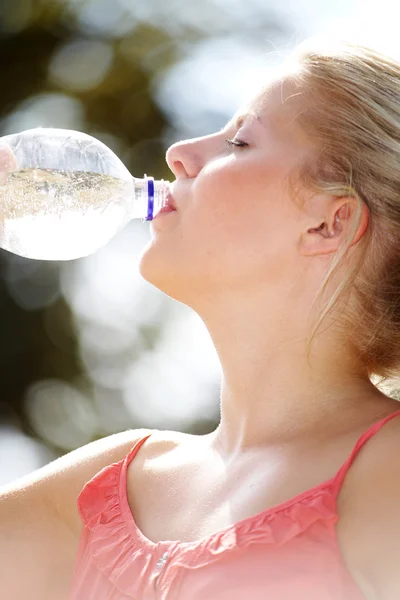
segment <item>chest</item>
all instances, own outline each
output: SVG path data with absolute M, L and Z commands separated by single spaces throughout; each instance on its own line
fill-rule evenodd
M 297 456 L 284 450 L 275 450 L 267 456 L 250 457 L 230 470 L 216 460 L 188 456 L 183 453 L 177 453 L 141 463 L 133 461 L 128 469 L 128 500 L 136 525 L 145 536 L 153 542 L 168 541 L 190 542 L 204 538 L 219 530 L 274 507 L 311 489 L 332 477 L 340 465 L 340 460 L 346 456 L 343 448 L 343 456 L 328 452 L 325 457 L 313 460 L 300 452 Z

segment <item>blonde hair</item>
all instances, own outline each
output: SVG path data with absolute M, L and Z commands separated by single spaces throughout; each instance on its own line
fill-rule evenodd
M 343 246 L 335 255 L 319 290 L 313 305 L 317 303 L 331 279 L 345 258 L 358 227 L 361 214 L 361 203 L 365 203 L 370 211 L 369 225 L 364 235 L 352 249 L 354 253 L 347 272 L 329 300 L 317 313 L 308 344 L 308 351 L 319 327 L 338 302 L 350 296 L 354 298 L 357 309 L 343 311 L 343 321 L 348 337 L 371 378 L 381 388 L 394 395 L 395 389 L 388 381 L 398 378 L 400 373 L 400 64 L 392 59 L 364 46 L 340 40 L 325 45 L 313 40 L 308 40 L 296 49 L 289 61 L 296 66 L 289 75 L 300 88 L 305 108 L 298 117 L 298 121 L 319 150 L 313 160 L 301 166 L 297 181 L 316 192 L 328 193 L 338 197 L 351 195 L 357 202 L 357 210 L 350 230 Z

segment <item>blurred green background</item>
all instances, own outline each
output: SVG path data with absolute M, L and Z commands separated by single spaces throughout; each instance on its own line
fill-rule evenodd
M 223 0 L 36 0 L 2 0 L 0 7 L 0 136 L 38 126 L 77 129 L 95 136 L 112 148 L 135 176 L 174 179 L 165 162 L 165 149 L 176 140 L 204 135 L 221 128 L 244 101 L 251 96 L 297 42 L 316 33 L 360 30 L 369 34 L 380 31 L 381 40 L 391 40 L 390 2 L 374 3 L 338 0 L 334 3 L 311 1 Z M 205 433 L 214 429 L 219 419 L 219 362 L 206 330 L 198 316 L 145 282 L 137 272 L 137 256 L 149 238 L 149 223 L 130 223 L 109 245 L 90 257 L 66 263 L 31 261 L 0 250 L 0 484 L 6 483 L 79 446 L 111 433 L 141 426 Z

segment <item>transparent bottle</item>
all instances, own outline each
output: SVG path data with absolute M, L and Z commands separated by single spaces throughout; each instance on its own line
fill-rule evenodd
M 0 247 L 24 257 L 47 260 L 69 260 L 89 255 L 105 245 L 133 218 L 151 221 L 161 209 L 167 206 L 168 181 L 155 181 L 152 177 L 136 178 L 132 176 L 119 158 L 103 143 L 93 137 L 78 131 L 48 128 L 36 128 L 0 138 Z

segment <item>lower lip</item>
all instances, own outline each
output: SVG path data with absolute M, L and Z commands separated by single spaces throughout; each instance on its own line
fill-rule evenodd
M 176 210 L 168 206 L 165 206 L 157 213 L 153 220 L 159 216 L 159 215 L 173 212 L 177 212 Z

